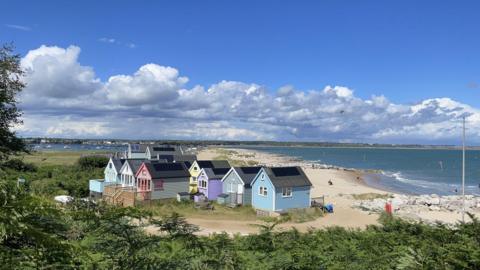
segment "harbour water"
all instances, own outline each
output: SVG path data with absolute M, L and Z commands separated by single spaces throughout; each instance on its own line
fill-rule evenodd
M 42 144 L 30 144 L 31 149 L 39 151 L 94 151 L 123 152 L 127 150 L 127 145 L 103 144 L 48 144 L 44 143 Z
M 375 170 L 375 173 L 367 174 L 365 180 L 367 184 L 379 188 L 407 194 L 429 194 L 450 195 L 461 194 L 461 176 L 462 154 L 461 150 L 445 149 L 410 149 L 388 148 L 353 148 L 307 147 L 270 147 L 262 146 L 248 148 L 277 154 L 286 155 L 321 164 L 365 170 Z M 466 194 L 480 195 L 480 150 L 466 150 Z

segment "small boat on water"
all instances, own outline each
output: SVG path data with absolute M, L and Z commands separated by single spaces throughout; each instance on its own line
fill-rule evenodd
M 44 148 L 52 148 L 52 146 L 50 145 L 48 145 Z
M 71 149 L 71 147 L 67 145 L 66 145 L 62 148 L 67 149 Z

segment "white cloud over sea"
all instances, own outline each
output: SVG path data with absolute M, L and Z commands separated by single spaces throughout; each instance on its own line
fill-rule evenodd
M 20 62 L 26 71 L 25 81 L 27 86 L 20 98 L 21 106 L 24 111 L 24 125 L 17 128 L 21 136 L 36 136 L 92 138 L 210 139 L 332 141 L 355 142 L 428 143 L 450 143 L 458 141 L 462 116 L 466 116 L 470 127 L 468 131 L 471 141 L 480 142 L 480 110 L 446 97 L 428 99 L 414 104 L 396 104 L 381 95 L 364 99 L 357 97 L 352 89 L 342 86 L 323 86 L 317 90 L 302 91 L 288 85 L 276 90 L 252 83 L 233 81 L 220 81 L 212 85 L 187 87 L 188 78 L 175 68 L 152 63 L 145 64 L 132 74 L 117 74 L 102 82 L 96 75 L 93 67 L 82 65 L 78 59 L 82 49 L 73 45 L 67 48 L 42 46 L 28 52 Z

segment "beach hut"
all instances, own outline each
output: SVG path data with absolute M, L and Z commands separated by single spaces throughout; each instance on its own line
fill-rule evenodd
M 108 185 L 120 183 L 120 170 L 124 163 L 125 163 L 125 159 L 120 159 L 111 157 L 104 171 L 104 179 L 93 179 L 89 181 L 89 191 L 91 199 L 97 199 L 101 198 L 104 191 L 104 187 Z
M 191 173 L 190 181 L 190 185 L 189 192 L 193 194 L 197 193 L 198 191 L 198 183 L 197 179 L 199 175 L 201 170 L 204 168 L 226 168 L 230 169 L 230 165 L 227 160 L 195 160 L 192 164 L 189 169 L 190 175 Z
M 122 166 L 120 170 L 120 184 L 124 187 L 128 187 L 128 186 L 132 187 L 136 186 L 136 180 L 135 175 L 138 170 L 144 161 L 145 160 L 139 159 L 127 159 Z
M 177 198 L 178 193 L 186 192 L 188 191 L 189 179 L 190 175 L 187 169 L 183 163 L 176 163 L 144 162 L 138 170 L 135 176 L 137 180 L 136 188 L 137 192 L 137 198 L 144 200 L 153 200 L 160 199 Z
M 203 168 L 200 172 L 198 176 L 198 193 L 204 194 L 208 200 L 216 200 L 218 196 L 222 193 L 222 179 L 226 173 L 231 169 L 229 168 Z
M 251 183 L 262 167 L 232 167 L 222 179 L 222 191 L 225 196 L 224 202 L 227 204 L 236 205 L 251 205 L 252 198 L 252 194 Z
M 120 175 L 120 170 L 124 163 L 125 163 L 125 159 L 113 158 L 112 156 L 109 161 L 104 171 L 105 182 L 110 183 L 119 183 L 121 174 Z
M 169 156 L 173 157 L 175 155 L 181 155 L 183 154 L 183 150 L 180 146 L 172 145 L 148 145 L 146 146 L 145 155 L 145 159 L 165 159 L 160 156 Z M 169 162 L 173 162 L 170 159 Z
M 303 171 L 301 167 L 263 167 L 254 178 L 251 184 L 252 188 L 252 205 L 255 209 L 270 212 L 284 212 L 290 209 L 310 208 L 310 193 L 312 185 L 310 181 Z
M 147 145 L 141 144 L 128 144 L 128 146 L 126 156 L 129 159 L 144 159 L 146 154 Z

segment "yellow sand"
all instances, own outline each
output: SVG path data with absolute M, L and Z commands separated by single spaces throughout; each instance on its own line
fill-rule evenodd
M 349 228 L 363 228 L 367 225 L 372 224 L 377 224 L 378 215 L 365 212 L 351 207 L 355 200 L 348 194 L 378 193 L 385 194 L 385 191 L 379 190 L 363 185 L 361 181 L 361 174 L 357 172 L 332 169 L 313 169 L 305 166 L 304 170 L 313 185 L 312 194 L 312 198 L 316 197 L 325 196 L 325 202 L 334 204 L 334 213 L 319 218 L 313 221 L 302 223 L 287 223 L 279 225 L 279 228 L 287 228 L 294 227 L 304 232 L 310 228 L 319 228 L 329 226 L 339 226 Z M 197 218 L 187 218 L 190 223 L 200 226 L 201 230 L 201 234 L 207 234 L 224 231 L 230 234 L 238 233 L 243 234 L 253 233 L 259 230 L 251 224 L 255 222 L 231 220 L 208 220 Z M 243 154 L 248 153 L 248 159 L 257 161 L 262 164 L 273 165 L 278 165 L 285 164 L 286 158 L 255 151 L 249 150 L 235 149 L 235 151 Z M 209 148 L 199 152 L 198 157 L 199 160 L 206 160 L 215 159 L 219 154 L 215 148 Z M 234 156 L 233 159 L 240 159 L 240 156 Z M 334 185 L 327 184 L 330 179 Z M 253 153 L 254 157 L 250 157 Z

